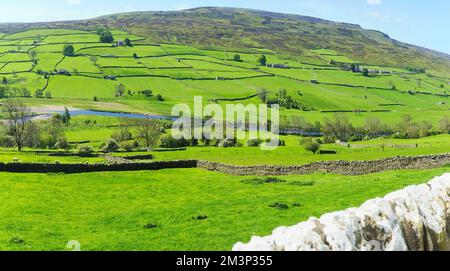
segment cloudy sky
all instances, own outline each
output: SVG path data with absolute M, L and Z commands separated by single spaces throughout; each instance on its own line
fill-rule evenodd
M 332 20 L 359 24 L 365 28 L 376 29 L 387 33 L 392 37 L 399 40 L 445 52 L 450 54 L 450 1 L 444 0 L 413 1 L 409 0 L 244 0 L 167 0 L 163 1 L 148 0 L 24 0 L 1 0 L 0 13 L 0 22 L 27 22 L 78 19 L 84 19 L 117 12 L 144 10 L 176 10 L 204 6 L 217 6 L 242 7 L 306 15 Z

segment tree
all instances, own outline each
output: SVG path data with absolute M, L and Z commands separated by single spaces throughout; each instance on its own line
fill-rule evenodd
M 160 124 L 156 121 L 148 119 L 144 120 L 142 120 L 138 122 L 136 126 L 137 126 L 138 138 L 143 141 L 146 148 L 149 149 L 156 146 L 158 142 L 159 138 L 161 134 L 161 128 Z
M 133 58 L 138 59 L 140 57 L 138 57 L 137 53 L 133 53 Z
M 241 62 L 242 60 L 241 61 L 241 56 L 239 54 L 235 54 L 233 58 L 234 61 Z
M 314 139 L 309 137 L 310 138 L 305 138 L 301 139 L 300 143 L 304 146 L 304 149 L 313 153 L 314 154 L 316 154 L 320 149 L 321 145 L 318 141 Z
M 260 100 L 264 103 L 268 102 L 267 101 L 268 96 L 269 92 L 269 91 L 263 88 L 259 88 L 261 89 L 258 89 L 257 94 Z
M 116 97 L 120 97 L 124 95 L 122 94 L 124 94 L 126 89 L 125 85 L 121 84 L 117 85 L 116 84 L 115 90 L 116 88 Z
M 24 87 L 21 89 L 21 96 L 24 97 L 29 98 L 31 97 L 31 93 L 30 90 Z
M 50 119 L 46 121 L 45 129 L 49 137 L 48 147 L 53 148 L 54 148 L 56 144 L 60 138 L 64 137 L 64 129 L 63 116 L 59 114 L 54 114 Z
M 85 145 L 80 145 L 77 150 L 76 153 L 78 156 L 83 157 L 89 157 L 93 155 L 94 151 L 92 148 L 92 147 Z
M 3 105 L 3 112 L 5 117 L 7 121 L 8 134 L 12 136 L 15 144 L 18 149 L 18 151 L 22 151 L 23 145 L 24 147 L 25 135 L 26 135 L 25 130 L 26 123 L 31 115 L 30 110 L 27 106 L 24 105 L 22 101 L 18 100 L 6 100 Z
M 31 148 L 36 148 L 40 146 L 41 144 L 41 132 L 40 127 L 37 122 L 33 121 L 27 121 L 25 125 L 24 142 L 24 146 Z
M 384 128 L 382 123 L 380 119 L 375 117 L 370 117 L 372 118 L 367 118 L 365 122 L 365 131 L 368 136 L 372 138 L 378 137 L 378 136 L 382 135 Z
M 163 102 L 164 100 L 163 96 L 160 94 L 159 93 L 156 97 L 157 101 Z
M 105 145 L 102 149 L 103 152 L 107 152 L 107 153 L 119 151 L 120 147 L 116 140 L 114 139 L 108 139 L 108 140 L 105 144 Z
M 129 47 L 132 47 L 132 44 L 130 39 L 128 38 L 127 37 L 124 41 L 125 45 Z
M 64 114 L 62 116 L 62 122 L 65 124 L 69 124 L 71 119 L 71 116 L 69 111 L 67 107 L 64 107 Z
M 419 137 L 427 137 L 431 135 L 432 131 L 431 131 L 433 127 L 431 123 L 427 121 L 423 121 L 418 125 L 419 129 Z
M 96 29 L 96 33 L 99 35 L 105 31 L 105 28 L 102 26 L 98 26 Z
M 362 72 L 363 76 L 364 76 L 368 77 L 369 75 L 369 70 L 365 68 L 364 68 Z
M 265 55 L 260 55 L 257 60 L 257 63 L 263 66 L 266 66 L 267 62 L 267 59 Z
M 65 46 L 64 44 L 63 51 L 63 55 L 68 56 L 74 56 L 75 52 L 74 46 L 70 44 L 66 44 Z
M 441 120 L 440 120 L 439 124 L 440 132 L 444 134 L 449 134 L 450 132 L 450 117 L 446 116 Z
M 350 122 L 348 117 L 345 114 L 341 113 L 336 113 L 333 118 L 332 120 L 326 119 L 325 120 L 325 125 L 323 129 L 325 136 L 343 141 L 348 141 L 350 138 L 352 134 L 354 129 Z
M 123 125 L 120 126 L 118 131 L 114 132 L 111 137 L 113 139 L 117 141 L 118 142 L 122 142 L 131 140 L 133 138 L 132 134 L 129 130 L 128 125 L 123 124 Z
M 31 50 L 29 53 L 30 56 L 33 61 L 36 59 L 37 53 L 35 50 Z
M 43 91 L 39 89 L 37 89 L 34 94 L 34 97 L 37 98 L 42 98 L 43 96 Z
M 97 56 L 90 56 L 90 58 L 89 58 L 91 62 L 95 65 L 96 65 L 98 60 Z
M 153 95 L 153 94 L 152 90 L 144 90 L 140 92 L 145 95 L 147 97 L 152 97 Z
M 3 77 L 2 82 L 3 85 L 7 85 L 8 83 L 8 79 L 5 77 Z
M 413 121 L 412 116 L 408 114 L 403 116 L 403 120 L 398 124 L 397 131 L 397 137 L 402 138 L 408 138 L 412 139 L 421 137 L 420 136 L 421 132 L 421 129 L 423 133 L 425 129 L 425 126 L 422 127 Z
M 100 35 L 100 42 L 103 43 L 110 43 L 114 42 L 114 38 L 111 32 L 107 30 L 103 30 L 99 35 Z

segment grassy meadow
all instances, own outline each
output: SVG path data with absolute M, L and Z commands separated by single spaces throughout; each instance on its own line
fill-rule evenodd
M 255 185 L 244 181 L 253 177 L 235 177 L 195 169 L 183 170 L 167 170 L 151 172 L 92 173 L 68 175 L 54 174 L 23 174 L 1 173 L 0 189 L 5 192 L 0 194 L 0 213 L 0 250 L 66 250 L 67 241 L 78 240 L 83 250 L 230 250 L 236 241 L 248 241 L 252 235 L 267 235 L 277 226 L 295 224 L 310 217 L 359 205 L 370 198 L 380 197 L 409 185 L 423 183 L 437 175 L 448 172 L 448 168 L 414 171 L 400 171 L 354 177 L 320 174 L 282 177 L 285 183 Z M 287 210 L 269 207 L 275 203 L 288 205 Z

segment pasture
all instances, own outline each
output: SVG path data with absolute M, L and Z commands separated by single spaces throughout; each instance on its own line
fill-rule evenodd
M 262 89 L 267 89 L 269 98 L 275 98 L 280 89 L 286 89 L 290 96 L 302 105 L 303 110 L 282 109 L 282 114 L 288 117 L 295 115 L 305 116 L 314 120 L 324 120 L 329 110 L 352 111 L 356 109 L 363 111 L 364 116 L 378 116 L 390 123 L 397 122 L 406 113 L 422 119 L 425 113 L 435 123 L 449 111 L 447 94 L 450 90 L 447 78 L 409 72 L 401 67 L 387 67 L 364 64 L 364 67 L 389 71 L 393 74 L 369 76 L 342 70 L 333 65 L 308 63 L 311 54 L 327 58 L 339 57 L 341 62 L 355 62 L 332 50 L 323 49 L 306 52 L 304 56 L 287 56 L 262 48 L 244 50 L 201 48 L 186 45 L 149 43 L 141 37 L 118 30 L 111 30 L 117 42 L 128 38 L 133 42 L 133 47 L 119 46 L 100 42 L 96 32 L 62 29 L 40 29 L 5 35 L 0 40 L 0 54 L 1 72 L 7 79 L 18 72 L 20 77 L 39 77 L 38 72 L 51 73 L 63 69 L 71 73 L 71 77 L 55 74 L 50 74 L 48 87 L 43 90 L 52 93 L 54 97 L 69 105 L 85 100 L 86 105 L 91 103 L 94 96 L 105 99 L 109 104 L 113 103 L 122 108 L 128 108 L 129 112 L 147 112 L 169 115 L 171 106 L 177 102 L 192 104 L 194 95 L 202 95 L 207 103 L 215 99 L 238 99 L 256 95 Z M 147 99 L 137 94 L 145 89 L 164 96 L 164 101 L 157 102 L 151 98 Z M 267 64 L 286 64 L 289 68 L 271 68 L 260 65 L 257 60 L 262 54 L 266 54 Z M 73 44 L 76 56 L 64 57 L 61 52 L 64 44 Z M 115 97 L 115 87 L 120 83 L 124 84 L 126 92 L 122 97 Z M 254 98 L 241 103 L 261 103 L 260 99 Z M 114 76 L 118 81 L 104 80 L 104 76 Z M 31 51 L 36 52 L 35 63 L 31 62 Z M 108 109 L 98 102 L 94 107 L 98 109 Z M 40 88 L 36 83 L 29 86 L 32 91 Z M 348 114 L 358 124 L 361 118 Z M 21 80 L 24 88 L 28 81 Z M 239 54 L 239 60 L 233 59 Z
M 174 105 L 182 103 L 192 106 L 195 96 L 202 96 L 204 105 L 216 103 L 224 108 L 228 103 L 259 104 L 290 98 L 298 107 L 280 107 L 282 125 L 300 116 L 310 123 L 321 122 L 323 126 L 336 112 L 343 112 L 357 129 L 364 127 L 368 118 L 377 117 L 384 125 L 396 126 L 407 114 L 418 124 L 432 124 L 435 131 L 449 112 L 450 75 L 429 71 L 415 74 L 404 67 L 379 66 L 374 63 L 360 63 L 363 68 L 383 70 L 389 73 L 364 76 L 363 73 L 347 71 L 331 62 L 359 63 L 339 52 L 327 49 L 309 50 L 290 56 L 265 48 L 218 48 L 160 43 L 117 29 L 110 30 L 116 41 L 112 43 L 101 43 L 97 32 L 69 29 L 35 29 L 0 36 L 0 75 L 2 95 L 0 102 L 17 97 L 25 88 L 31 97 L 19 97 L 35 110 L 54 107 L 169 116 Z M 409 185 L 422 183 L 449 170 L 448 166 L 440 169 L 393 171 L 354 177 L 323 174 L 285 176 L 280 183 L 255 183 L 254 177 L 238 177 L 197 169 L 175 169 L 156 171 L 86 173 L 82 174 L 32 174 L 0 173 L 0 202 L 0 250 L 64 250 L 69 240 L 79 240 L 83 250 L 228 250 L 236 241 L 247 241 L 251 235 L 267 235 L 275 227 L 294 224 L 309 217 L 358 205 L 370 198 L 381 196 Z M 76 115 L 64 127 L 64 136 L 69 146 L 66 151 L 43 147 L 26 148 L 21 152 L 6 147 L 0 148 L 0 162 L 64 163 L 109 163 L 101 151 L 107 141 L 126 124 L 132 137 L 121 142 L 116 157 L 152 154 L 155 161 L 165 161 L 197 159 L 234 165 L 302 165 L 314 162 L 335 160 L 364 161 L 399 156 L 411 156 L 448 153 L 450 149 L 450 135 L 444 134 L 409 140 L 382 138 L 351 143 L 350 147 L 322 142 L 321 149 L 336 154 L 313 154 L 300 143 L 301 137 L 292 135 L 280 137 L 286 144 L 273 151 L 264 151 L 257 147 L 247 147 L 244 139 L 237 142 L 240 147 L 189 146 L 184 150 L 148 150 L 139 145 L 130 151 L 121 143 L 136 144 L 139 139 L 135 120 L 108 116 Z M 92 147 L 95 155 L 89 158 L 76 156 L 79 146 Z M 72 43 L 74 52 L 65 56 L 62 48 Z M 116 43 L 127 38 L 131 40 L 131 47 Z M 272 208 L 281 205 L 289 208 Z
M 236 241 L 248 241 L 252 235 L 267 235 L 275 228 L 282 225 L 293 225 L 312 216 L 319 216 L 325 213 L 360 205 L 369 198 L 380 197 L 409 185 L 423 183 L 436 176 L 448 171 L 448 167 L 434 170 L 388 172 L 364 176 L 350 177 L 322 174 L 283 177 L 284 183 L 266 183 L 257 185 L 247 182 L 255 177 L 237 177 L 195 169 L 180 169 L 151 172 L 90 173 L 80 174 L 22 174 L 0 173 L 1 204 L 0 237 L 0 250 L 65 250 L 68 240 L 78 240 L 83 250 L 230 250 Z M 284 204 L 288 208 L 281 209 L 270 207 L 276 203 Z

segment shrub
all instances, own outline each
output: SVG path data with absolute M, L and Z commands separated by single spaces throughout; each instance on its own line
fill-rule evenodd
M 133 136 L 132 137 L 132 133 L 129 130 L 127 126 L 121 126 L 120 129 L 112 134 L 111 138 L 117 141 L 118 142 L 122 142 L 131 140 Z
M 305 148 L 305 150 L 312 152 L 314 154 L 318 152 L 321 146 L 319 143 L 315 142 L 310 142 L 312 143 L 308 143 L 304 146 Z
M 56 150 L 57 149 L 62 149 L 67 150 L 71 147 L 70 146 L 68 142 L 66 137 L 60 137 L 57 141 L 55 145 Z
M 323 140 L 323 144 L 330 144 L 335 143 L 335 140 L 330 136 L 324 136 Z
M 315 154 L 316 153 L 318 152 L 321 146 L 315 139 L 311 138 L 303 138 L 300 140 L 300 144 L 304 146 L 305 150 L 309 151 Z
M 267 62 L 267 59 L 265 55 L 260 55 L 257 60 L 257 63 L 263 66 L 266 66 Z
M 73 56 L 75 54 L 75 50 L 73 45 L 69 44 L 65 44 L 67 45 L 64 45 L 62 53 L 64 54 L 62 55 L 69 56 Z
M 120 144 L 120 146 L 124 151 L 129 152 L 133 151 L 133 150 L 135 147 L 135 142 L 133 141 L 125 141 Z
M 102 149 L 103 152 L 114 152 L 118 151 L 120 147 L 116 140 L 112 139 L 109 139 L 105 144 L 105 145 Z
M 180 139 L 176 139 L 171 135 L 165 134 L 161 136 L 159 140 L 159 147 L 164 148 L 177 148 L 186 147 L 191 145 L 189 140 L 183 139 L 185 138 Z
M 81 157 L 89 157 L 93 155 L 94 149 L 93 151 L 92 147 L 85 145 L 81 146 L 80 145 L 77 149 L 76 154 Z
M 230 147 L 234 147 L 237 145 L 237 141 L 234 139 L 233 140 L 227 139 L 223 139 L 225 140 L 221 140 L 218 144 L 218 147 L 228 148 Z
M 258 139 L 249 139 L 247 142 L 247 146 L 250 147 L 256 147 L 260 146 L 260 145 L 262 142 L 262 140 Z
M 144 90 L 140 92 L 145 95 L 147 97 L 152 97 L 153 95 L 153 94 L 152 90 Z
M 266 141 L 265 141 L 267 146 L 271 146 L 275 147 L 280 146 L 286 146 L 285 141 L 280 139 L 279 138 L 277 142 L 272 142 L 272 140 L 270 139 L 266 139 Z

